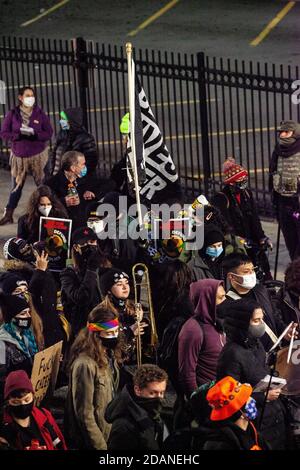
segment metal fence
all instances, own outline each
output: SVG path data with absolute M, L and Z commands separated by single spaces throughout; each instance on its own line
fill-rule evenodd
M 135 50 L 136 71 L 139 76 L 179 173 L 183 187 L 191 196 L 203 191 L 209 195 L 220 189 L 222 182 L 222 165 L 225 155 L 232 155 L 250 171 L 250 184 L 258 203 L 260 214 L 271 215 L 272 209 L 268 187 L 268 165 L 276 137 L 276 128 L 282 119 L 299 120 L 299 107 L 291 104 L 292 82 L 300 77 L 298 67 L 227 60 L 207 57 L 201 52 L 195 55 L 143 50 Z M 39 104 L 49 115 L 56 133 L 58 129 L 59 112 L 67 107 L 83 107 L 85 124 L 96 139 L 99 152 L 99 166 L 102 172 L 108 175 L 112 165 L 123 155 L 119 127 L 120 120 L 128 110 L 127 87 L 127 62 L 124 48 L 96 43 L 79 38 L 70 41 L 3 37 L 0 43 L 0 78 L 7 86 L 6 105 L 1 105 L 0 122 L 8 110 L 16 104 L 17 91 L 20 86 L 31 85 L 36 89 Z M 2 142 L 0 163 L 8 168 L 8 150 Z

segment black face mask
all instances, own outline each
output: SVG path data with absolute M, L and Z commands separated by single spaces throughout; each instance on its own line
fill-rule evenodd
M 91 254 L 95 254 L 97 251 L 98 247 L 95 245 L 89 245 L 89 244 L 82 247 L 81 248 L 81 255 L 84 259 L 88 259 Z
M 14 326 L 15 325 L 19 328 L 23 330 L 26 330 L 30 328 L 32 319 L 30 318 L 32 317 L 23 318 L 19 318 L 15 317 L 12 322 L 13 322 Z
M 296 142 L 296 138 L 292 136 L 291 137 L 285 138 L 280 138 L 279 136 L 279 144 L 284 147 L 288 147 L 295 143 Z
M 235 187 L 237 191 L 245 190 L 248 186 L 248 180 L 246 180 L 239 182 L 235 183 Z
M 104 347 L 111 350 L 115 349 L 118 343 L 118 337 L 114 337 L 108 338 L 110 337 L 106 338 L 100 337 L 101 340 Z
M 10 405 L 8 406 L 9 414 L 13 415 L 15 418 L 20 419 L 25 419 L 30 416 L 33 409 L 34 404 L 33 400 L 31 403 L 24 405 L 25 404 L 14 406 Z
M 135 400 L 137 404 L 141 407 L 148 413 L 150 417 L 154 418 L 160 415 L 162 408 L 162 399 L 156 397 L 154 398 L 136 397 Z

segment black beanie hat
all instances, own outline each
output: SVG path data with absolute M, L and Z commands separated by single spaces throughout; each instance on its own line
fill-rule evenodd
M 116 284 L 119 280 L 124 279 L 124 278 L 129 280 L 129 278 L 128 274 L 121 270 L 116 268 L 111 268 L 100 277 L 100 287 L 102 295 L 104 296 L 108 294 L 114 284 Z
M 248 331 L 251 318 L 254 310 L 261 307 L 259 305 L 256 301 L 249 299 L 240 299 L 242 300 L 231 301 L 227 301 L 220 305 L 220 309 L 222 318 L 225 318 L 224 328 L 225 332 L 229 338 L 235 340 L 239 338 L 244 341 L 248 338 Z
M 25 286 L 28 287 L 28 285 L 27 281 L 17 274 L 11 272 L 7 272 L 1 279 L 0 287 L 2 288 L 3 292 L 7 295 L 12 294 L 12 292 L 16 289 L 21 286 Z
M 287 131 L 293 131 L 293 136 L 298 139 L 300 136 L 300 123 L 290 120 L 286 120 L 288 121 L 281 121 L 280 125 L 278 129 L 278 132 Z
M 23 297 L 16 295 L 6 295 L 2 293 L 0 293 L 0 305 L 1 307 L 4 320 L 5 323 L 9 323 L 14 317 L 24 310 L 30 307 L 27 301 Z
M 203 248 L 206 248 L 211 245 L 215 243 L 222 242 L 224 248 L 224 236 L 222 232 L 217 226 L 213 224 L 208 224 L 210 225 L 205 225 L 204 230 L 204 244 Z

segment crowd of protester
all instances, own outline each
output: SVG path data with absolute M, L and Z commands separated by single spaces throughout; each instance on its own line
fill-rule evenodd
M 300 142 L 299 124 L 291 121 L 281 123 L 270 169 L 270 184 L 281 227 L 291 259 L 287 265 L 284 283 L 273 282 L 268 259 L 268 250 L 273 248 L 272 242 L 264 232 L 248 182 L 248 172 L 231 157 L 224 160 L 222 190 L 211 197 L 202 195 L 194 202 L 177 193 L 175 199 L 181 210 L 186 203 L 191 209 L 188 216 L 193 224 L 202 224 L 204 240 L 200 249 L 188 250 L 172 237 L 160 244 L 160 252 L 152 248 L 149 240 L 125 238 L 120 235 L 136 218 L 125 215 L 118 205 L 121 195 L 132 201 L 127 185 L 125 156 L 113 167 L 110 179 L 100 178 L 97 169 L 99 158 L 94 138 L 83 126 L 81 109 L 71 108 L 61 111 L 60 130 L 50 153 L 49 144 L 53 132 L 48 117 L 37 104 L 34 89 L 26 87 L 19 91 L 19 104 L 4 117 L 0 137 L 11 144 L 12 189 L 0 225 L 12 223 L 14 211 L 20 199 L 27 174 L 32 174 L 37 187 L 30 197 L 25 213 L 19 218 L 15 237 L 8 239 L 4 246 L 5 263 L 0 273 L 0 400 L 1 404 L 0 445 L 3 449 L 68 449 L 168 451 L 177 450 L 271 450 L 295 448 L 297 444 L 292 433 L 295 423 L 289 399 L 278 386 L 256 392 L 256 385 L 271 373 L 270 349 L 285 330 L 280 346 L 287 349 L 292 338 L 297 338 L 300 318 L 300 226 L 299 218 Z M 47 396 L 46 408 L 35 406 L 35 392 L 30 378 L 35 355 L 60 341 L 64 344 L 56 388 L 64 391 L 64 420 L 51 413 L 52 396 Z M 39 238 L 41 217 L 72 220 L 70 259 L 60 272 L 51 269 L 47 244 L 42 244 Z M 132 267 L 141 262 L 149 272 L 154 318 L 149 305 L 137 305 Z M 117 237 L 110 239 L 100 237 L 110 220 L 96 213 L 101 204 L 110 204 L 116 211 Z M 120 129 L 125 143 L 129 130 L 129 114 L 123 118 Z M 203 207 L 203 221 L 196 220 L 194 205 Z M 152 344 L 153 322 L 157 332 L 157 342 Z M 299 390 L 293 396 L 293 406 L 297 405 Z M 137 366 L 140 352 L 143 364 Z

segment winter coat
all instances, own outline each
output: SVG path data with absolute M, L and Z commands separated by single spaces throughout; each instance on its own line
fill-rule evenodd
M 199 251 L 194 251 L 191 259 L 187 264 L 190 269 L 191 269 L 192 273 L 192 278 L 193 282 L 195 282 L 199 280 L 208 279 L 214 279 L 214 277 L 208 266 L 205 262 L 200 256 L 198 252 Z
M 77 271 L 72 267 L 68 267 L 60 273 L 61 285 L 61 296 L 65 314 L 71 324 L 73 335 L 76 335 L 86 324 L 88 315 L 95 306 L 100 303 L 101 298 L 98 275 L 98 271 L 87 269 L 82 273 Z
M 251 240 L 256 243 L 257 243 L 266 236 L 262 228 L 255 202 L 251 190 L 248 188 L 237 193 L 232 185 L 225 185 L 222 192 L 217 193 L 211 201 L 214 206 L 218 207 L 234 234 L 247 239 Z M 240 195 L 240 202 L 238 202 L 237 195 Z
M 232 288 L 228 291 L 226 296 L 227 298 L 222 306 L 222 313 L 226 305 L 233 301 L 237 294 L 242 299 L 248 298 L 255 300 L 259 306 L 263 309 L 264 313 L 264 320 L 266 324 L 270 327 L 274 334 L 278 337 L 284 330 L 285 326 L 282 320 L 278 311 L 273 304 L 267 288 L 261 284 L 257 284 L 254 288 L 250 290 L 247 294 L 241 295 L 235 292 Z M 267 352 L 274 344 L 270 337 L 265 333 L 261 340 L 262 344 Z M 233 291 L 233 299 L 231 296 Z
M 30 378 L 31 374 L 34 356 L 28 357 L 23 351 L 18 341 L 14 338 L 4 329 L 4 324 L 0 328 L 0 403 L 2 402 L 4 389 L 4 383 L 5 379 L 10 372 L 21 369 L 26 371 Z M 28 341 L 26 337 L 23 338 L 27 347 L 28 345 Z
M 215 379 L 218 358 L 225 342 L 225 338 L 216 325 L 216 293 L 219 286 L 222 285 L 222 281 L 208 279 L 199 281 L 191 284 L 190 295 L 194 308 L 194 316 L 186 321 L 179 334 L 178 343 L 179 381 L 184 392 L 188 397 L 201 385 Z
M 230 422 L 222 427 L 216 427 L 208 432 L 207 439 L 204 445 L 203 450 L 251 450 L 252 447 L 256 445 L 256 442 L 253 428 L 249 424 L 247 430 L 243 430 L 235 424 Z M 259 447 L 263 450 L 267 450 L 270 448 L 260 435 L 258 433 L 258 443 Z
M 64 153 L 71 150 L 80 152 L 84 154 L 86 160 L 86 164 L 89 174 L 95 171 L 98 161 L 98 153 L 94 136 L 87 132 L 87 131 L 83 125 L 83 112 L 81 108 L 69 108 L 64 110 L 68 118 L 70 126 L 70 130 L 63 130 L 61 129 L 57 135 L 50 161 L 50 168 L 49 175 L 55 175 L 59 170 L 61 166 L 61 159 Z
M 39 241 L 39 230 L 40 218 L 42 215 L 36 218 L 36 219 L 31 227 L 28 224 L 28 214 L 25 214 L 18 219 L 17 238 L 21 238 L 31 244 L 35 242 Z M 60 211 L 53 211 L 53 208 L 49 213 L 48 217 L 63 218 L 68 218 L 67 210 L 63 213 Z
M 67 450 L 66 444 L 63 436 L 52 414 L 47 409 L 40 409 L 34 406 L 31 415 L 37 426 L 38 430 L 39 430 L 44 441 L 42 445 L 46 445 L 47 450 Z M 24 450 L 19 436 L 18 435 L 18 430 L 13 419 L 9 413 L 5 411 L 3 423 L 0 432 L 0 436 L 4 438 L 8 442 L 9 446 L 16 450 Z M 58 438 L 61 441 L 58 448 L 54 441 Z
M 112 423 L 112 426 L 108 442 L 108 451 L 122 450 L 155 451 L 160 450 L 160 445 L 158 441 L 158 436 L 157 427 L 155 421 L 151 419 L 146 411 L 135 402 L 134 397 L 134 392 L 126 385 L 121 392 L 108 406 L 105 415 L 106 422 Z
M 29 290 L 32 296 L 32 301 L 37 312 L 42 320 L 43 326 L 43 333 L 45 341 L 45 348 L 46 348 L 60 341 L 65 341 L 66 338 L 61 321 L 57 312 L 57 287 L 51 272 L 37 269 L 35 270 L 29 285 Z
M 233 321 L 229 327 L 226 319 L 225 327 L 227 342 L 219 357 L 217 368 L 217 381 L 229 375 L 241 383 L 248 383 L 254 388 L 260 380 L 270 373 L 270 369 L 266 364 L 266 354 L 262 345 L 259 340 L 251 339 L 247 339 L 247 333 L 242 329 L 240 324 Z M 265 408 L 261 431 L 263 437 L 270 445 L 274 449 L 279 449 L 284 448 L 286 435 L 285 418 L 285 413 L 284 408 L 280 399 L 268 402 Z M 253 397 L 256 401 L 258 410 L 258 416 L 254 425 L 258 425 L 264 400 L 264 392 L 253 393 Z M 251 321 L 249 316 L 248 324 Z
M 20 111 L 20 106 L 18 106 L 13 109 L 5 116 L 0 134 L 0 136 L 3 140 L 12 142 L 12 151 L 15 156 L 24 158 L 34 156 L 42 152 L 46 148 L 46 144 L 51 138 L 53 131 L 49 119 L 42 109 L 35 104 L 29 122 L 29 127 L 33 128 L 35 132 L 33 136 L 27 136 L 20 133 L 20 129 L 22 126 L 22 119 Z
M 282 196 L 274 190 L 273 183 L 273 174 L 277 172 L 278 157 L 281 156 L 284 158 L 287 158 L 300 152 L 300 139 L 298 138 L 292 145 L 286 146 L 281 145 L 278 141 L 272 154 L 269 170 L 270 174 L 269 181 L 269 189 L 272 194 L 272 198 L 275 205 L 282 204 L 293 207 L 295 211 L 300 209 L 300 205 L 298 198 L 299 194 L 299 189 L 297 195 L 289 197 Z
M 118 387 L 119 375 L 114 382 L 110 366 L 100 369 L 96 362 L 91 358 L 85 354 L 80 354 L 76 360 L 72 363 L 70 372 L 68 393 L 66 402 L 65 421 L 65 427 L 68 431 L 71 445 L 79 449 L 83 449 L 106 450 L 111 426 L 105 419 L 104 415 L 107 405 L 111 402 Z M 119 369 L 115 366 L 116 371 Z

